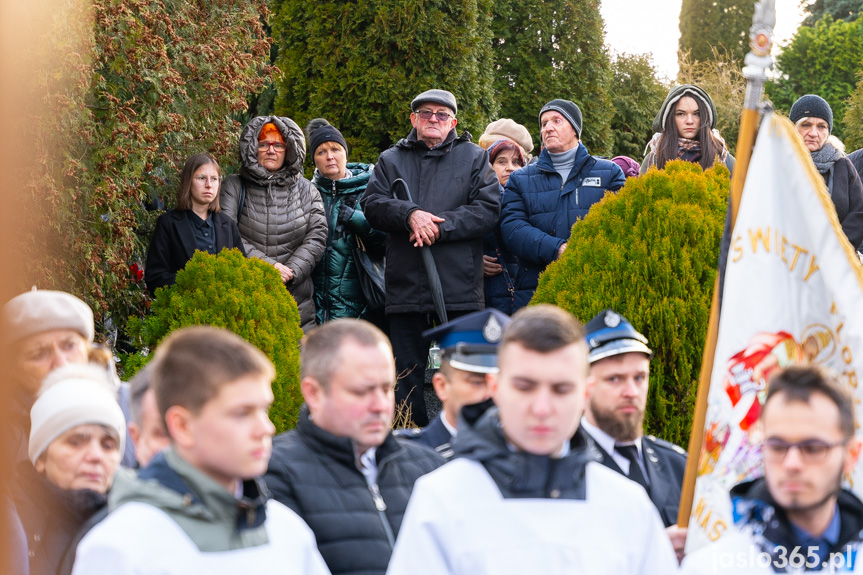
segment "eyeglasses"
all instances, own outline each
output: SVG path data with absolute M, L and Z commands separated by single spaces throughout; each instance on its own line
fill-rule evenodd
M 762 451 L 764 459 L 775 463 L 779 463 L 783 461 L 791 448 L 796 448 L 798 451 L 802 460 L 806 463 L 816 463 L 823 462 L 826 458 L 828 454 L 833 448 L 846 445 L 849 440 L 845 439 L 831 443 L 816 439 L 810 439 L 794 443 L 790 443 L 777 438 L 765 440 L 761 445 Z
M 266 151 L 272 146 L 276 152 L 281 152 L 286 150 L 286 144 L 281 142 L 267 142 L 263 141 L 258 143 L 258 151 Z
M 212 184 L 218 184 L 222 178 L 219 176 L 206 176 L 200 175 L 202 176 L 195 176 L 194 179 L 202 185 L 206 184 L 208 181 Z
M 429 110 L 420 110 L 415 113 L 422 119 L 425 120 L 430 120 L 433 116 L 440 122 L 444 122 L 451 118 L 455 117 L 447 112 L 441 111 L 437 112 L 433 112 Z

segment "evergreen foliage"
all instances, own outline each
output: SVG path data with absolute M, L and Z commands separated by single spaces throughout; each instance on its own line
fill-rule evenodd
M 856 19 L 863 10 L 863 0 L 809 0 L 808 2 L 804 1 L 803 9 L 807 15 L 802 24 L 804 26 L 813 26 L 823 17 L 829 15 L 835 20 L 840 20 L 851 21 Z
M 36 74 L 46 85 L 41 94 L 53 105 L 51 115 L 30 119 L 32 134 L 50 134 L 55 145 L 37 141 L 33 147 L 40 170 L 33 174 L 25 190 L 33 223 L 45 229 L 44 238 L 25 238 L 22 243 L 30 269 L 21 275 L 43 288 L 63 289 L 79 295 L 93 308 L 101 331 L 120 327 L 130 314 L 141 314 L 147 299 L 140 280 L 140 264 L 156 214 L 145 211 L 144 203 L 159 197 L 174 199 L 179 169 L 189 155 L 208 149 L 222 160 L 235 157 L 240 126 L 230 115 L 245 109 L 247 93 L 259 91 L 271 72 L 267 59 L 270 44 L 261 27 L 261 18 L 267 14 L 266 0 L 221 0 L 213 2 L 174 0 L 96 0 L 80 4 L 75 13 L 66 5 L 60 13 L 70 18 L 63 30 L 45 38 L 47 49 L 55 51 L 56 67 L 63 80 L 55 83 L 55 76 Z M 74 29 L 75 46 L 63 34 Z
M 779 72 L 775 81 L 767 84 L 766 91 L 778 110 L 786 115 L 797 98 L 806 94 L 816 94 L 825 99 L 832 107 L 834 118 L 834 133 L 839 139 L 844 139 L 844 120 L 846 101 L 854 90 L 858 74 L 863 68 L 863 18 L 852 22 L 836 21 L 828 16 L 820 20 L 812 27 L 800 27 L 788 45 L 783 48 L 776 58 L 776 66 Z
M 500 117 L 511 118 L 529 128 L 535 142 L 539 141 L 538 113 L 544 103 L 556 98 L 572 99 L 580 108 L 584 117 L 582 140 L 592 154 L 606 155 L 612 152 L 613 138 L 610 127 L 614 111 L 609 88 L 611 80 L 611 65 L 604 43 L 604 24 L 599 11 L 600 0 L 498 0 L 493 4 L 494 14 L 493 22 L 494 88 L 500 103 Z
M 714 50 L 710 61 L 695 61 L 687 55 L 681 55 L 678 82 L 682 84 L 694 84 L 705 90 L 711 97 L 717 109 L 717 123 L 716 128 L 725 141 L 730 153 L 735 154 L 746 86 L 740 67 L 727 53 Z
M 265 353 L 275 365 L 277 375 L 273 384 L 274 402 L 269 415 L 279 432 L 294 427 L 303 399 L 300 391 L 299 358 L 299 343 L 302 333 L 297 305 L 282 282 L 279 274 L 271 265 L 254 258 L 246 258 L 236 249 L 224 249 L 220 254 L 212 255 L 197 251 L 186 267 L 177 274 L 175 286 L 158 289 L 149 314 L 143 322 L 137 316 L 129 319 L 129 330 L 139 348 L 153 351 L 164 338 L 174 330 L 191 325 L 211 325 L 225 328 L 239 335 Z M 128 358 L 124 375 L 129 377 L 153 356 L 141 354 Z
M 305 0 L 273 0 L 272 36 L 279 47 L 276 113 L 290 117 L 303 127 L 313 117 L 325 117 L 343 133 L 350 148 L 351 161 L 374 162 L 378 155 L 409 132 L 410 101 L 418 94 L 430 88 L 447 89 L 455 95 L 459 104 L 457 130 L 479 135 L 497 112 L 492 86 L 492 67 L 490 26 L 491 0 L 431 0 L 421 3 L 392 0 L 369 0 L 361 2 L 322 0 L 311 4 Z
M 863 70 L 859 75 L 860 79 L 854 91 L 847 101 L 847 107 L 844 115 L 843 122 L 845 129 L 845 134 L 844 142 L 847 152 L 851 152 L 858 149 L 863 148 Z
M 727 51 L 732 61 L 740 65 L 749 49 L 749 31 L 752 24 L 755 2 L 751 0 L 682 0 L 679 24 L 680 33 L 679 48 L 680 54 L 688 54 L 692 61 L 707 62 L 711 60 L 714 50 Z
M 613 97 L 614 114 L 612 118 L 611 129 L 614 139 L 611 156 L 622 155 L 628 156 L 640 162 L 644 156 L 645 146 L 653 135 L 652 124 L 654 118 L 661 106 L 668 89 L 657 79 L 656 72 L 649 55 L 629 55 L 623 54 L 618 56 L 612 65 L 613 79 L 611 90 Z
M 676 160 L 668 163 L 664 170 L 652 170 L 638 178 L 629 178 L 625 186 L 616 193 L 609 193 L 574 227 L 568 243 L 570 248 L 540 276 L 539 286 L 531 303 L 551 303 L 566 309 L 585 323 L 608 306 L 627 317 L 648 339 L 655 355 L 651 363 L 650 384 L 645 422 L 647 431 L 675 443 L 685 445 L 689 435 L 729 189 L 729 172 L 722 164 L 703 172 L 697 164 Z

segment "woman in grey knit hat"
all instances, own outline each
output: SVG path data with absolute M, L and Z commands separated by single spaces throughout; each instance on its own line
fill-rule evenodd
M 685 84 L 672 88 L 653 122 L 654 135 L 645 150 L 646 154 L 639 173 L 644 174 L 652 165 L 662 170 L 669 160 L 680 159 L 700 164 L 703 169 L 711 168 L 717 161 L 724 163 L 729 170 L 733 170 L 734 161 L 716 127 L 717 113 L 713 101 L 705 91 L 697 86 Z
M 829 141 L 833 126 L 833 112 L 828 102 L 819 96 L 809 94 L 801 97 L 794 103 L 789 114 L 789 119 L 793 122 L 806 147 L 810 152 L 814 165 L 825 181 L 843 230 L 854 248 L 859 249 L 863 240 L 863 184 L 853 165 L 843 152 Z

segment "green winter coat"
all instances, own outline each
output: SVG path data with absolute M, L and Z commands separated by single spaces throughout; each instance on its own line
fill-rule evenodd
M 326 251 L 312 273 L 316 311 L 316 320 L 318 324 L 337 318 L 365 318 L 370 312 L 362 293 L 352 251 L 357 247 L 357 235 L 365 246 L 367 251 L 375 257 L 383 257 L 386 234 L 370 227 L 358 203 L 366 189 L 373 167 L 367 164 L 349 163 L 346 167 L 353 176 L 335 181 L 328 179 L 315 170 L 313 182 L 320 192 L 324 205 L 329 230 Z

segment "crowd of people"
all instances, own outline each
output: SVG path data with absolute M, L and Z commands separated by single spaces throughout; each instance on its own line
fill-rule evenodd
M 734 159 L 715 127 L 718 113 L 709 95 L 695 85 L 673 87 L 658 113 L 644 160 L 592 157 L 580 139 L 586 127 L 578 105 L 555 98 L 539 109 L 540 150 L 536 158 L 529 130 L 509 118 L 491 122 L 475 146 L 468 133 L 457 134 L 457 98 L 447 90 L 429 89 L 411 101 L 411 131 L 373 165 L 348 162 L 348 142 L 337 128 L 318 118 L 303 131 L 290 118 L 255 117 L 240 134 L 240 173 L 224 178 L 217 161 L 206 153 L 190 157 L 182 170 L 176 206 L 159 218 L 147 258 L 146 279 L 150 291 L 170 285 L 196 250 L 213 253 L 230 246 L 273 265 L 297 302 L 303 327 L 300 387 L 304 401 L 296 428 L 277 436 L 269 417 L 275 367 L 260 351 L 227 330 L 205 326 L 177 330 L 158 346 L 150 363 L 127 384 L 116 377 L 111 354 L 94 343 L 93 312 L 69 293 L 36 289 L 19 295 L 3 305 L 3 348 L 14 390 L 4 436 L 17 479 L 0 500 L 12 537 L 4 568 L 18 574 L 319 573 L 347 574 L 464 573 L 708 573 L 749 550 L 770 560 L 739 572 L 782 571 L 781 560 L 793 550 L 820 568 L 863 569 L 855 559 L 863 528 L 863 503 L 839 484 L 859 456 L 853 401 L 832 374 L 811 366 L 787 368 L 771 379 L 762 413 L 764 478 L 732 488 L 738 530 L 686 556 L 687 529 L 677 523 L 687 452 L 643 431 L 652 356 L 651 344 L 626 318 L 608 308 L 584 324 L 554 305 L 527 306 L 543 269 L 564 254 L 572 227 L 608 192 L 673 159 L 734 169 Z M 863 240 L 863 187 L 854 163 L 831 138 L 832 113 L 825 100 L 809 94 L 796 102 L 790 116 L 834 200 L 842 228 L 856 249 Z M 435 415 L 426 407 L 422 388 L 432 341 L 440 347 L 440 366 L 431 381 L 443 408 Z M 381 279 L 359 261 L 365 257 L 385 261 Z M 307 148 L 316 166 L 311 182 L 302 176 Z M 415 425 L 394 431 L 397 410 Z M 383 302 L 370 294 L 369 280 L 380 280 Z

